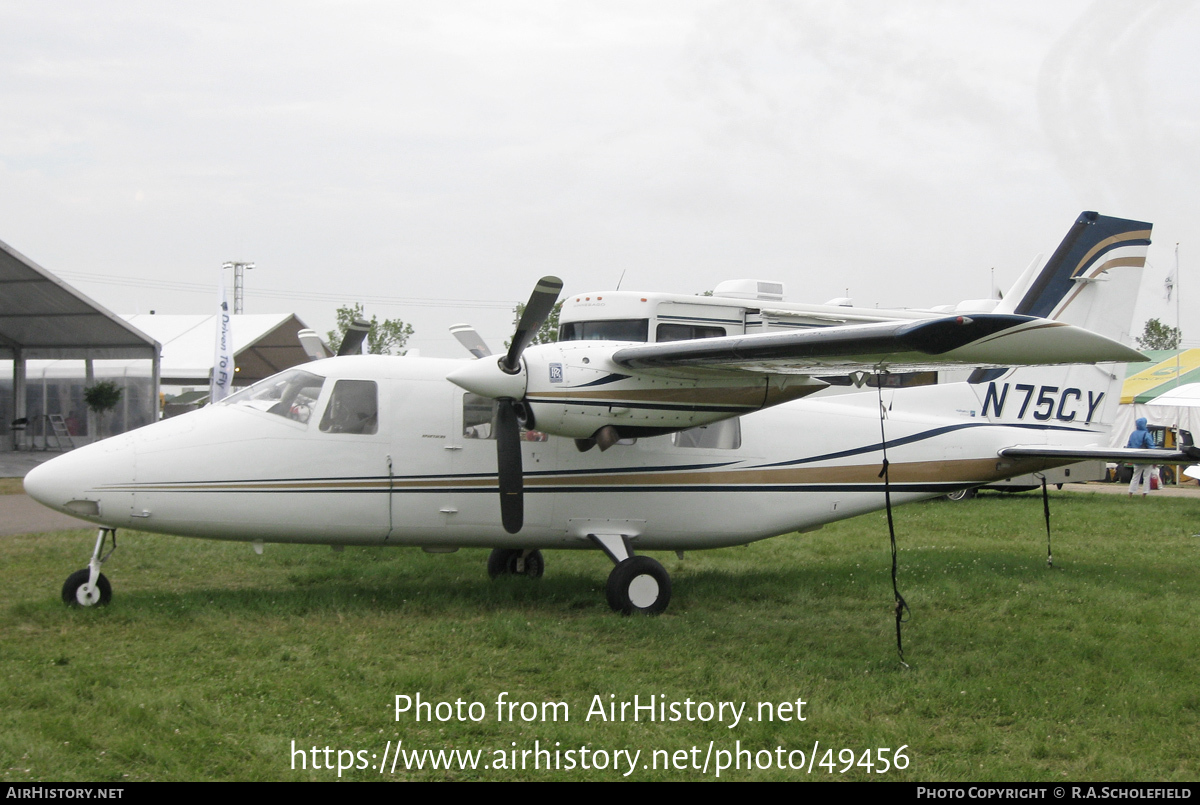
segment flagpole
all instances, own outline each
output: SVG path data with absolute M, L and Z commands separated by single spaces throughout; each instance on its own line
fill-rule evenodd
M 1179 343 L 1177 343 L 1176 358 L 1176 373 L 1175 384 L 1177 389 L 1180 382 L 1180 351 L 1182 348 L 1182 327 L 1180 306 L 1180 285 L 1179 250 L 1179 243 L 1177 242 L 1175 248 L 1175 279 L 1174 286 L 1176 301 L 1176 307 L 1177 317 L 1176 321 L 1177 331 L 1179 335 Z
M 1179 388 L 1181 377 L 1180 356 L 1183 349 L 1180 292 L 1179 242 L 1175 247 L 1175 283 L 1176 311 L 1177 315 L 1176 324 L 1179 341 L 1176 346 L 1176 367 L 1175 388 Z M 1176 448 L 1179 448 L 1180 433 L 1183 413 L 1181 408 L 1176 406 L 1175 433 Z M 1175 485 L 1177 488 L 1180 484 L 1181 466 L 1176 464 L 1175 471 Z

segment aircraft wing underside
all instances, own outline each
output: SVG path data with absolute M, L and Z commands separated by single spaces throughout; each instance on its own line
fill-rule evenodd
M 1062 322 L 1015 314 L 982 314 L 970 316 L 951 316 L 924 320 L 850 325 L 790 332 L 648 344 L 621 348 L 612 353 L 612 362 L 633 372 L 681 377 L 707 373 L 831 374 L 838 373 L 932 369 L 949 365 L 991 367 L 1144 361 L 1144 355 L 1111 339 Z

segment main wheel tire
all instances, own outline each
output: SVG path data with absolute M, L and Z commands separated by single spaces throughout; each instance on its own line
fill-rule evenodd
M 957 490 L 945 496 L 945 499 L 956 502 L 969 500 L 975 497 L 977 490 L 973 488 L 969 488 L 967 489 Z
M 660 614 L 667 608 L 671 595 L 671 586 L 669 574 L 659 562 L 647 556 L 633 556 L 617 564 L 611 572 L 606 585 L 606 596 L 611 609 L 624 615 L 629 615 L 635 612 L 650 615 Z
M 524 574 L 527 578 L 534 579 L 541 578 L 543 574 L 545 565 L 543 556 L 539 550 L 532 550 L 525 556 L 524 563 Z
M 110 583 L 102 573 L 97 578 L 96 588 L 90 596 L 83 594 L 83 588 L 87 584 L 90 574 L 89 569 L 85 568 L 70 575 L 65 582 L 62 589 L 62 599 L 66 605 L 76 607 L 106 606 L 110 602 L 112 593 Z
M 509 549 L 498 549 L 493 550 L 489 555 L 488 564 L 488 573 L 490 577 L 494 579 L 513 572 L 510 568 L 510 564 L 515 562 L 515 558 L 520 555 L 520 551 Z
M 523 575 L 532 579 L 541 578 L 544 571 L 544 559 L 540 551 L 530 551 L 525 557 L 523 572 L 518 570 L 521 557 L 525 552 L 519 549 L 494 549 L 489 556 L 488 563 L 488 572 L 490 577 L 494 579 L 505 575 Z

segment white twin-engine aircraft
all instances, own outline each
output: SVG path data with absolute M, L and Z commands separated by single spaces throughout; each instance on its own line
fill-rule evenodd
M 44 504 L 101 526 L 91 562 L 67 580 L 62 596 L 69 605 L 107 604 L 112 589 L 101 571 L 106 540 L 123 527 L 175 535 L 254 542 L 418 546 L 431 552 L 490 547 L 489 574 L 542 575 L 542 549 L 601 549 L 615 563 L 605 591 L 614 611 L 663 612 L 670 598 L 670 576 L 658 561 L 634 551 L 683 551 L 743 544 L 884 508 L 880 468 L 886 447 L 892 502 L 909 502 L 1086 459 L 1188 460 L 1173 452 L 1106 450 L 1123 372 L 1113 365 L 1145 358 L 1115 339 L 1127 337 L 1152 226 L 1085 212 L 1041 271 L 1032 266 L 991 313 L 884 311 L 718 297 L 651 311 L 649 295 L 604 293 L 569 298 L 558 343 L 529 346 L 558 297 L 562 282 L 550 276 L 537 283 L 507 353 L 497 359 L 468 326 L 453 329 L 478 358 L 472 361 L 349 355 L 316 361 L 274 376 L 207 408 L 78 449 L 36 468 L 24 479 L 27 492 Z M 887 372 L 973 367 L 969 382 L 888 389 Z M 848 376 L 877 380 L 869 392 L 809 396 Z M 688 317 L 706 304 L 721 314 Z

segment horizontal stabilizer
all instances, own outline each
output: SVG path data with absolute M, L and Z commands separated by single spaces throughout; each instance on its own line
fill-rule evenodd
M 1097 460 L 1147 464 L 1190 463 L 1200 460 L 1200 448 L 1188 445 L 1182 450 L 1097 447 L 1064 447 L 1037 445 L 1015 446 L 1001 449 L 998 453 L 1003 458 L 1038 458 L 1065 459 L 1079 461 Z

